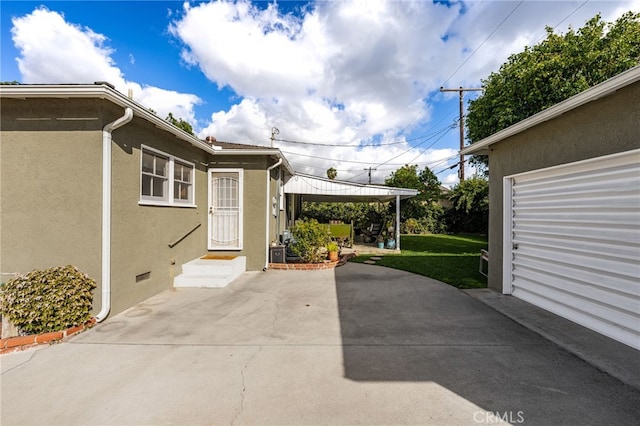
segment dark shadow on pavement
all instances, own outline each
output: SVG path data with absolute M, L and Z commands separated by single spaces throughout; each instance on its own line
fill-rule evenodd
M 508 413 L 512 423 L 542 424 L 635 424 L 640 417 L 640 392 L 589 365 L 585 362 L 453 287 L 425 277 L 389 268 L 350 263 L 335 270 L 337 298 L 343 347 L 345 377 L 355 381 L 431 382 L 440 386 L 491 413 Z

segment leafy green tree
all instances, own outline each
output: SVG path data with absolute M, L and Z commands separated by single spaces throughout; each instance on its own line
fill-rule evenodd
M 489 189 L 488 182 L 485 178 L 479 177 L 463 180 L 450 191 L 449 198 L 454 206 L 447 211 L 447 229 L 452 232 L 465 232 L 486 234 L 488 230 L 488 218 L 489 206 L 488 193 Z
M 333 167 L 332 167 L 328 169 L 326 173 L 327 173 L 327 177 L 332 180 L 336 178 L 337 176 L 337 170 Z
M 598 14 L 578 30 L 571 29 L 565 34 L 556 34 L 548 26 L 546 39 L 532 47 L 526 47 L 524 51 L 510 56 L 497 72 L 491 73 L 483 83 L 484 90 L 481 96 L 470 102 L 466 119 L 467 135 L 471 144 L 587 89 L 640 63 L 640 13 L 627 12 L 613 23 L 605 23 Z M 486 163 L 486 159 L 474 158 L 474 162 Z
M 183 130 L 192 135 L 195 135 L 192 127 L 189 123 L 182 119 L 183 118 L 176 119 L 171 112 L 170 112 L 166 118 L 166 120 L 177 127 L 181 128 Z
M 410 218 L 417 219 L 434 216 L 434 210 L 442 211 L 440 207 L 437 203 L 441 196 L 440 183 L 434 173 L 427 167 L 419 173 L 417 165 L 405 165 L 391 174 L 391 176 L 385 180 L 385 185 L 394 187 L 415 189 L 419 191 L 417 196 L 401 201 L 400 211 L 401 223 Z M 395 205 L 391 202 L 390 210 L 395 211 Z M 437 217 L 434 222 L 438 222 Z

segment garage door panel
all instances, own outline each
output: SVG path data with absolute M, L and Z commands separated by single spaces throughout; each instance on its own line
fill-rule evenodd
M 510 228 L 505 231 L 504 246 L 510 258 L 505 263 L 509 272 L 505 277 L 509 282 L 512 294 L 632 346 L 640 350 L 640 149 L 628 152 L 514 176 L 505 180 L 506 207 L 505 218 L 510 218 Z
M 514 272 L 514 295 L 516 295 L 520 285 L 525 285 L 531 291 L 544 292 L 546 296 L 558 296 L 560 300 L 571 298 L 579 298 L 581 303 L 577 304 L 582 310 L 589 309 L 588 305 L 596 305 L 603 308 L 603 312 L 617 315 L 619 310 L 620 316 L 629 320 L 633 319 L 640 320 L 640 298 L 629 285 L 611 292 L 609 288 L 599 285 L 595 275 L 586 275 L 586 280 L 580 280 L 579 278 L 557 272 L 563 272 L 560 268 L 554 268 L 554 273 L 544 273 L 537 269 L 518 266 Z M 616 306 L 615 311 L 608 306 Z M 625 324 L 622 320 L 614 322 Z
M 586 289 L 578 288 L 574 288 L 577 293 L 594 289 L 620 295 L 629 301 L 620 301 L 621 304 L 637 308 L 640 308 L 640 298 L 637 285 L 629 275 L 617 275 L 596 269 L 576 268 L 572 265 L 556 263 L 550 267 L 551 262 L 547 259 L 534 258 L 522 256 L 518 256 L 518 260 L 513 262 L 513 276 L 527 276 L 532 273 L 536 273 L 547 274 L 555 280 L 567 281 L 569 283 L 576 282 L 587 287 Z M 555 285 L 561 288 L 562 284 L 556 282 Z M 637 266 L 633 271 L 638 272 Z
M 586 313 L 572 308 L 572 305 L 564 305 L 540 294 L 521 290 L 517 297 L 532 304 L 547 310 L 555 314 L 571 320 L 584 326 L 635 348 L 640 347 L 640 339 L 638 336 L 637 331 L 640 326 L 636 321 L 635 328 L 633 322 L 621 326 L 611 323 L 607 320 L 596 318 L 590 313 Z
M 555 237 L 562 238 L 569 244 L 569 240 L 586 241 L 591 241 L 597 244 L 606 245 L 612 245 L 621 244 L 628 248 L 633 253 L 638 253 L 638 243 L 637 230 L 630 226 L 621 226 L 618 224 L 613 224 L 609 227 L 591 225 L 567 224 L 565 225 L 554 222 L 549 222 L 546 224 L 540 223 L 535 225 L 526 223 L 519 224 L 512 229 L 515 235 L 514 240 L 523 239 L 527 237 L 532 238 L 551 238 Z
M 616 256 L 611 256 L 606 253 L 591 252 L 583 251 L 582 252 L 571 249 L 554 249 L 554 247 L 544 246 L 536 246 L 524 244 L 518 244 L 513 263 L 525 263 L 532 259 L 544 261 L 547 269 L 559 265 L 567 265 L 577 272 L 585 270 L 601 271 L 608 276 L 619 276 L 630 282 L 636 281 L 638 272 L 638 260 L 631 258 L 624 258 Z
M 553 251 L 558 250 L 562 251 L 569 250 L 586 253 L 598 253 L 598 256 L 603 256 L 612 258 L 615 260 L 626 262 L 638 266 L 640 257 L 640 253 L 633 241 L 629 242 L 618 242 L 614 244 L 606 240 L 600 240 L 591 237 L 573 238 L 568 238 L 562 233 L 555 234 L 543 233 L 537 234 L 519 234 L 517 239 L 513 238 L 513 243 L 520 247 L 525 248 L 529 246 L 536 247 L 546 251 L 549 250 Z

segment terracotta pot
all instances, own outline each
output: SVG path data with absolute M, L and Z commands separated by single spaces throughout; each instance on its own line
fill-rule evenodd
M 332 261 L 337 261 L 338 259 L 338 252 L 329 252 L 329 260 Z

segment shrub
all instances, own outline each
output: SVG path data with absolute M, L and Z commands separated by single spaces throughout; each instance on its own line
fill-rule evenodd
M 331 241 L 326 245 L 327 251 L 332 252 L 337 252 L 339 251 L 339 247 L 338 243 L 334 241 Z
M 306 263 L 319 263 L 324 259 L 325 255 L 326 246 L 331 240 L 329 229 L 327 225 L 321 224 L 314 218 L 309 220 L 300 220 L 293 226 L 291 230 L 294 242 L 291 246 L 291 250 L 297 255 L 301 257 Z
M 4 284 L 0 292 L 0 309 L 22 333 L 35 334 L 62 330 L 77 325 L 82 324 L 89 320 L 93 297 L 92 290 L 96 288 L 95 281 L 71 265 L 61 267 L 55 267 L 43 270 L 36 270 L 12 279 Z
M 426 212 L 427 214 L 423 217 L 417 218 L 410 218 L 401 223 L 401 232 L 405 234 L 433 234 L 446 232 L 446 226 L 444 222 L 444 210 L 442 206 L 434 203 Z

